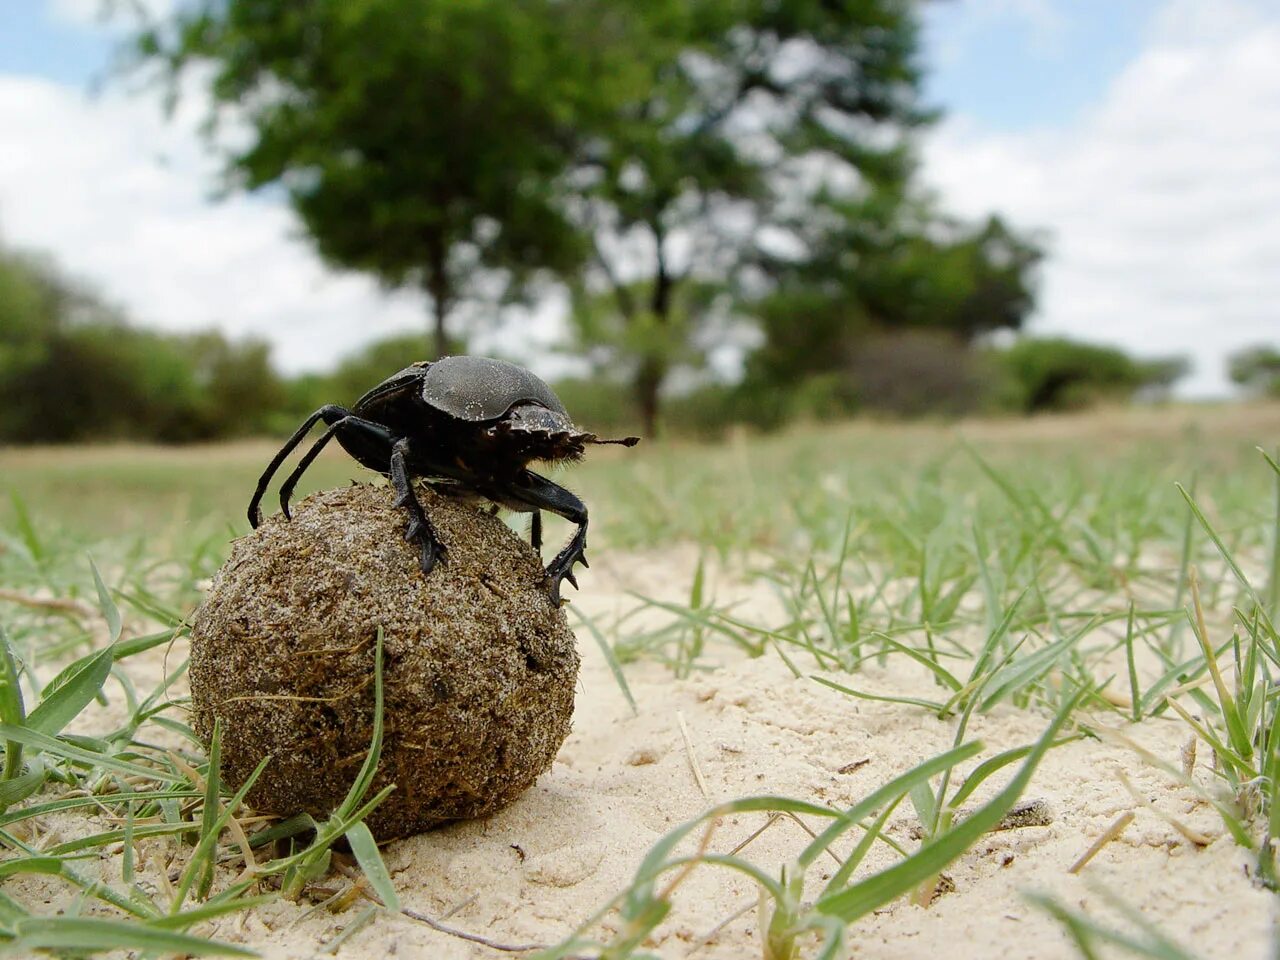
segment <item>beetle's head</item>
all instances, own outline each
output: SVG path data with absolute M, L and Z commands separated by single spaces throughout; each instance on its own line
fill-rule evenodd
M 638 442 L 638 438 L 628 438 L 617 440 L 603 440 L 574 426 L 565 412 L 553 410 L 532 401 L 517 404 L 487 430 L 497 442 L 506 446 L 510 455 L 525 461 L 574 461 L 582 459 L 586 444 L 616 443 L 631 446 Z
M 566 412 L 553 410 L 536 402 L 529 401 L 517 404 L 511 408 L 503 419 L 507 423 L 509 431 L 514 435 L 522 434 L 542 435 L 570 434 L 576 431 Z

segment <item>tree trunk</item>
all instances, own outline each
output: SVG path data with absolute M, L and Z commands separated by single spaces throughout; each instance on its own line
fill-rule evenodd
M 656 358 L 648 357 L 642 361 L 636 376 L 635 385 L 635 397 L 640 416 L 643 436 L 654 439 L 658 434 L 659 391 L 665 372 Z
M 449 349 L 446 325 L 447 316 L 452 306 L 450 283 L 443 255 L 432 256 L 429 266 L 426 285 L 432 302 L 431 311 L 433 322 L 434 360 L 446 355 Z
M 657 437 L 659 429 L 660 388 L 667 372 L 665 357 L 650 354 L 642 359 L 635 379 L 635 393 L 643 430 L 646 437 Z M 657 255 L 656 269 L 649 308 L 660 327 L 666 327 L 670 316 L 672 294 L 676 278 L 672 277 L 667 268 L 664 245 L 665 236 L 659 224 L 655 222 L 650 224 L 654 234 Z
M 448 339 L 446 331 L 446 315 L 440 306 L 440 302 L 433 297 L 433 302 L 431 310 L 433 328 L 428 342 L 432 344 L 434 354 L 433 359 L 438 359 L 448 354 Z

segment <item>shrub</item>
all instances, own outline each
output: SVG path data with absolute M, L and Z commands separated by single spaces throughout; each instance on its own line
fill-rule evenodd
M 1266 345 L 1260 345 L 1241 350 L 1231 355 L 1228 360 L 1231 380 L 1253 394 L 1280 398 L 1280 350 Z
M 1014 405 L 1024 412 L 1079 409 L 1101 400 L 1128 400 L 1143 390 L 1164 391 L 1186 372 L 1186 363 L 1179 358 L 1150 361 L 1138 361 L 1119 349 L 1057 338 L 1020 340 L 1007 349 L 993 353 L 1015 386 Z
M 1007 392 L 1003 371 L 984 353 L 971 350 L 953 334 L 927 331 L 906 331 L 871 337 L 855 352 L 849 364 L 849 376 L 853 382 L 855 404 L 861 409 L 905 416 L 935 414 L 956 416 L 994 407 L 999 397 Z

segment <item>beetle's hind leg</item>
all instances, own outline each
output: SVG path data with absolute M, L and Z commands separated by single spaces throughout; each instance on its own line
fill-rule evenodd
M 445 561 L 445 547 L 439 540 L 435 531 L 413 490 L 411 480 L 406 464 L 406 457 L 410 448 L 410 440 L 401 437 L 392 447 L 389 476 L 397 495 L 394 505 L 406 508 L 411 518 L 405 532 L 405 539 L 418 545 L 420 551 L 419 564 L 424 575 L 429 574 L 437 561 Z
M 248 517 L 252 527 L 257 528 L 262 521 L 261 501 L 275 472 L 316 423 L 323 419 L 327 424 L 332 425 L 351 415 L 349 410 L 338 405 L 326 405 L 311 414 L 295 432 L 273 458 L 260 478 L 248 508 Z
M 358 437 L 366 443 L 370 443 L 390 450 L 397 439 L 385 426 L 351 414 L 341 408 L 333 408 L 342 412 L 342 416 L 331 420 L 326 417 L 329 426 L 302 458 L 280 489 L 280 505 L 286 520 L 291 518 L 289 504 L 297 484 L 305 472 L 335 435 L 339 435 L 344 446 L 350 441 Z

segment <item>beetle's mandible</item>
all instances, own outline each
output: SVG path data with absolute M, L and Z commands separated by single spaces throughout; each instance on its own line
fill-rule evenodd
M 369 390 L 350 408 L 328 404 L 309 416 L 271 461 L 259 481 L 247 513 L 255 529 L 262 520 L 260 504 L 272 476 L 318 421 L 328 426 L 279 489 L 284 517 L 289 518 L 289 501 L 301 476 L 333 437 L 358 463 L 389 477 L 397 496 L 395 503 L 410 515 L 404 538 L 418 546 L 424 576 L 446 553 L 414 492 L 411 480 L 421 476 L 443 492 L 485 498 L 502 507 L 532 514 L 531 539 L 536 550 L 541 548 L 541 510 L 551 511 L 577 525 L 574 536 L 546 568 L 552 601 L 559 606 L 561 581 L 577 584 L 572 569 L 575 562 L 587 565 L 585 554 L 588 515 L 586 505 L 572 493 L 527 468 L 530 463 L 580 460 L 588 444 L 636 445 L 640 438 L 603 439 L 574 427 L 562 403 L 546 383 L 524 368 L 501 360 L 475 356 L 458 356 L 410 365 Z

